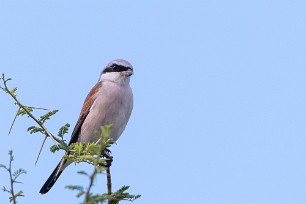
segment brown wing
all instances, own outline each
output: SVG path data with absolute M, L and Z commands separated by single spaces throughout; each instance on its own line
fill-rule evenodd
M 78 141 L 78 140 L 82 125 L 84 122 L 94 102 L 96 97 L 96 93 L 98 92 L 102 85 L 101 81 L 100 83 L 99 81 L 90 91 L 85 100 L 82 108 L 78 119 L 73 131 L 71 137 L 69 144 L 69 145 Z

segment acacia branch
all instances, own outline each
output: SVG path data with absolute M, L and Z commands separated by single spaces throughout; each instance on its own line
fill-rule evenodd
M 106 170 L 107 180 L 107 184 L 108 192 L 109 198 L 111 195 L 112 193 L 112 188 L 111 177 L 110 168 L 109 166 Z M 111 202 L 110 198 L 108 200 L 108 204 L 112 204 L 112 200 Z
M 51 134 L 43 124 L 44 123 L 42 123 L 32 115 L 30 111 L 26 108 L 27 106 L 22 105 L 20 101 L 19 101 L 14 93 L 15 92 L 10 91 L 7 86 L 7 81 L 11 80 L 9 79 L 5 79 L 5 77 L 3 73 L 1 78 L 3 82 L 4 86 L 3 90 L 7 93 L 14 99 L 15 103 L 16 104 L 23 110 L 25 111 L 28 116 L 32 119 L 44 130 L 44 134 L 48 137 L 50 137 L 54 142 L 61 143 L 61 140 L 60 140 Z
M 11 149 L 9 152 L 10 159 L 9 160 L 9 165 L 7 166 L 0 164 L 0 168 L 4 168 L 9 174 L 10 182 L 10 189 L 7 189 L 7 188 L 3 186 L 2 190 L 10 194 L 9 200 L 15 204 L 17 203 L 17 197 L 25 196 L 24 195 L 22 191 L 18 191 L 17 194 L 14 189 L 14 183 L 22 183 L 18 181 L 17 182 L 17 178 L 22 174 L 26 174 L 26 171 L 20 168 L 14 172 L 13 173 L 12 167 L 12 163 L 14 159 L 13 152 Z
M 16 198 L 14 193 L 14 189 L 13 187 L 14 181 L 12 175 L 12 164 L 11 166 L 13 159 L 12 151 L 9 152 L 10 156 L 10 159 L 8 171 L 9 171 L 10 180 L 10 184 L 11 190 L 10 189 L 11 197 L 11 198 L 14 204 L 16 204 Z
M 85 204 L 89 203 L 90 199 L 90 192 L 93 185 L 94 180 L 98 172 L 97 167 L 96 168 L 95 166 L 94 171 L 90 177 L 88 178 L 90 178 L 90 182 L 88 187 L 87 190 L 85 198 L 85 202 L 84 202 Z

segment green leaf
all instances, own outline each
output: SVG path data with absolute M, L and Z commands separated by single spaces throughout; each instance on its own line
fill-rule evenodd
M 28 128 L 27 131 L 31 134 L 39 132 L 43 133 L 44 131 L 42 128 L 34 126 L 32 126 Z
M 68 132 L 68 130 L 70 126 L 71 125 L 67 123 L 59 129 L 58 136 L 62 138 L 64 134 L 67 134 Z
M 10 149 L 8 154 L 10 155 L 10 162 L 12 162 L 14 160 L 13 151 L 11 150 Z
M 7 167 L 5 165 L 1 164 L 0 163 L 0 168 L 3 168 L 7 170 Z
M 10 91 L 14 96 L 16 91 L 17 91 L 17 87 L 15 87 Z
M 3 192 L 9 192 L 9 193 L 11 192 L 7 189 L 6 188 L 4 185 L 2 188 Z
M 87 172 L 83 171 L 79 171 L 76 173 L 83 175 L 89 176 L 89 174 Z
M 24 170 L 20 168 L 21 169 L 16 170 L 13 174 L 12 177 L 13 175 L 14 179 L 15 181 L 21 174 L 25 174 L 28 173 Z
M 57 143 L 56 145 L 52 145 L 50 148 L 50 151 L 53 153 L 60 150 L 61 149 L 59 145 Z
M 20 108 L 17 112 L 17 116 L 21 115 L 21 116 L 29 114 L 26 112 L 32 112 L 33 110 L 33 108 L 32 107 L 24 106 L 24 108 L 28 111 L 23 110 L 25 109 Z
M 71 190 L 73 190 L 84 191 L 83 187 L 78 185 L 68 185 L 64 187 Z
M 50 117 L 58 112 L 58 110 L 52 110 L 54 111 L 50 111 L 44 115 L 40 116 L 40 120 L 38 120 L 42 123 L 46 122 L 45 121 L 50 119 Z
M 79 198 L 80 197 L 86 193 L 83 191 L 81 191 L 75 196 Z
M 134 201 L 135 200 L 141 197 L 141 195 L 132 195 L 128 193 L 124 192 L 129 189 L 129 186 L 124 186 L 122 187 L 117 191 L 111 194 L 110 199 L 112 201 L 116 203 L 117 203 L 122 200 Z
M 89 143 L 86 145 L 85 152 L 93 155 L 96 154 L 100 154 L 102 147 L 101 149 L 101 145 L 97 145 L 93 143 Z
M 23 191 L 21 191 L 17 192 L 14 196 L 16 198 L 21 196 L 24 197 Z

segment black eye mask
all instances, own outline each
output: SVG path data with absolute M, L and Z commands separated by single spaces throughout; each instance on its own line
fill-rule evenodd
M 111 65 L 111 66 L 104 69 L 103 73 L 112 72 L 120 72 L 130 70 L 128 69 L 133 70 L 129 67 L 127 67 L 120 65 L 115 64 Z

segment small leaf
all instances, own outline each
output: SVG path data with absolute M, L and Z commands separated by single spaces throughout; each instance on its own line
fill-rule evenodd
M 42 128 L 34 126 L 32 126 L 28 128 L 27 131 L 31 134 L 39 132 L 43 133 L 44 131 Z
M 68 133 L 68 130 L 70 126 L 71 125 L 67 123 L 59 129 L 58 135 L 59 137 L 63 137 L 63 135 Z
M 83 171 L 79 171 L 76 173 L 84 175 L 89 176 L 87 172 Z
M 7 168 L 5 165 L 1 164 L 0 163 L 0 168 L 8 169 Z
M 64 187 L 71 190 L 85 191 L 84 190 L 84 188 L 82 186 L 76 185 L 68 185 Z
M 80 197 L 86 193 L 83 191 L 81 191 L 75 196 L 79 198 Z
M 33 110 L 33 108 L 31 107 L 25 106 L 23 107 L 27 110 L 25 110 L 21 108 L 17 111 L 17 115 L 19 116 L 20 114 L 21 116 L 29 114 L 26 112 L 32 112 Z
M 16 91 L 17 91 L 17 87 L 15 87 L 10 91 L 14 96 Z
M 25 174 L 28 173 L 24 170 L 20 168 L 21 169 L 16 170 L 13 174 L 12 177 L 13 175 L 14 179 L 15 181 L 21 174 Z
M 53 153 L 60 150 L 61 149 L 59 145 L 57 143 L 56 145 L 52 145 L 50 148 L 50 151 Z
M 16 193 L 14 197 L 16 198 L 21 196 L 24 197 L 23 191 L 20 191 Z
M 51 116 L 57 113 L 59 111 L 57 110 L 52 110 L 54 111 L 50 111 L 44 115 L 40 116 L 40 120 L 39 121 L 43 123 L 47 120 L 49 120 Z
M 6 188 L 4 185 L 2 189 L 4 193 L 5 192 L 9 192 L 9 193 L 11 192 L 7 189 Z
M 13 151 L 11 150 L 10 149 L 8 154 L 10 155 L 10 162 L 12 162 L 14 160 Z

